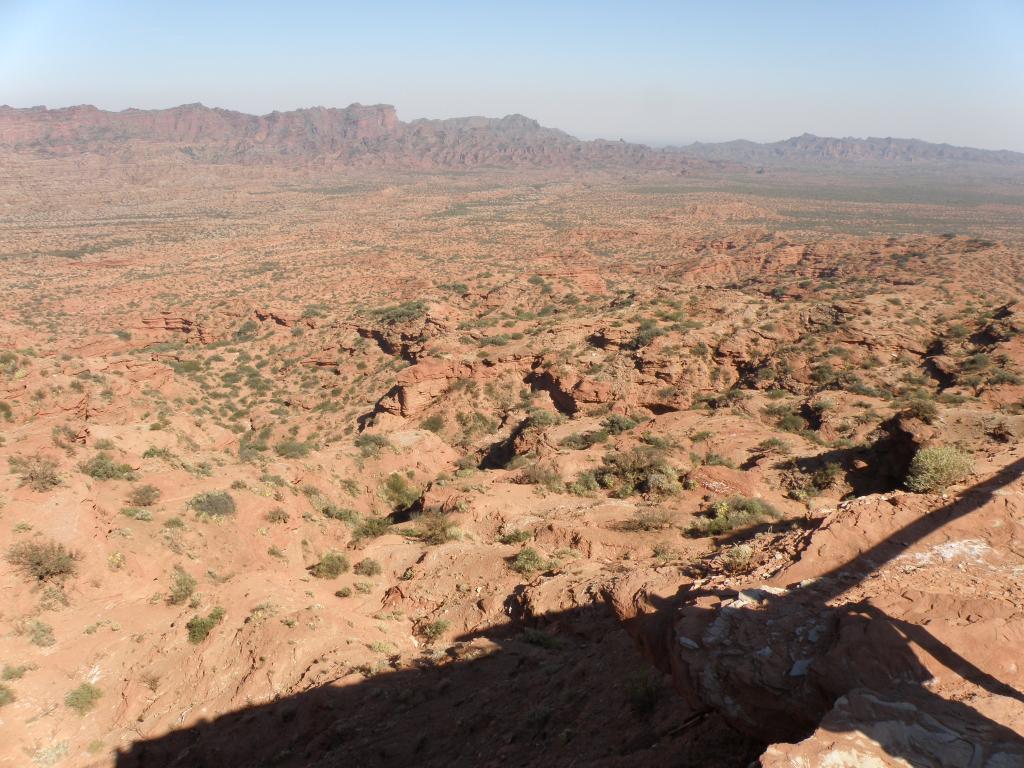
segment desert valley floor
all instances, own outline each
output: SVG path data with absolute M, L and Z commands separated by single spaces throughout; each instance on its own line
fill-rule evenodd
M 5 156 L 0 199 L 0 766 L 749 766 L 813 765 L 827 751 L 894 760 L 942 745 L 969 765 L 1024 765 L 1021 646 L 1024 639 L 1024 303 L 1024 187 L 1000 178 L 930 178 L 929 172 L 850 174 L 697 166 L 690 170 L 392 169 L 113 161 L 86 153 L 55 157 Z

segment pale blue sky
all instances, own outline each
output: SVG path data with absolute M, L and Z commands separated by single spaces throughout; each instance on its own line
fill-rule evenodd
M 897 136 L 1024 151 L 1024 0 L 887 0 L 749 0 L 686 2 L 384 2 L 222 1 L 0 0 L 0 102 L 18 106 L 92 103 L 107 109 L 166 107 L 191 101 L 257 113 L 314 105 L 343 106 L 353 102 L 395 104 L 402 119 L 520 112 L 579 136 L 668 143 L 739 138 L 777 140 L 806 131 L 823 135 Z

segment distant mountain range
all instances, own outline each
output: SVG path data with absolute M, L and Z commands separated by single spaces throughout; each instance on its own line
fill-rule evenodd
M 821 137 L 806 133 L 800 136 L 772 143 L 759 143 L 743 140 L 720 143 L 695 143 L 679 148 L 686 154 L 706 159 L 751 164 L 798 164 L 848 162 L 859 163 L 979 163 L 1024 165 L 1024 153 L 1001 150 L 995 151 L 926 142 L 916 139 L 880 138 L 870 137 L 865 139 Z
M 168 109 L 107 112 L 88 105 L 61 109 L 0 107 L 0 149 L 45 156 L 77 155 L 86 152 L 135 158 L 173 153 L 198 161 L 221 163 L 306 163 L 419 168 L 521 167 L 651 167 L 685 172 L 688 168 L 706 166 L 709 162 L 674 151 L 615 141 L 583 141 L 518 114 L 499 118 L 470 117 L 441 120 L 399 121 L 393 106 L 354 104 L 342 109 L 312 108 L 256 116 L 193 104 Z
M 470 117 L 402 122 L 391 105 L 352 105 L 341 109 L 317 107 L 258 116 L 192 104 L 167 109 L 108 112 L 89 105 L 57 109 L 38 107 L 23 109 L 0 106 L 0 151 L 46 157 L 72 156 L 87 153 L 113 156 L 127 161 L 169 156 L 185 161 L 256 164 L 272 163 L 423 168 L 525 167 L 650 168 L 683 173 L 712 165 L 799 165 L 829 163 L 981 163 L 1024 166 L 1024 153 L 963 148 L 908 139 L 833 139 L 808 135 L 769 144 L 740 141 L 658 149 L 622 141 L 583 141 L 518 114 L 499 118 Z

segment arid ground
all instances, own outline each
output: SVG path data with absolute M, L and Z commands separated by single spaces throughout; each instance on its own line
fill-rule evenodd
M 828 751 L 864 765 L 1024 765 L 1021 646 L 1024 636 L 1024 303 L 1024 188 L 1019 175 L 909 169 L 765 168 L 697 162 L 691 167 L 371 167 L 200 162 L 186 157 L 6 153 L 0 184 L 0 766 L 747 766 L 821 766 Z

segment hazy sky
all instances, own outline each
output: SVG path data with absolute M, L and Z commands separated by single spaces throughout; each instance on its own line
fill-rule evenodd
M 386 2 L 222 1 L 0 0 L 0 102 L 18 106 L 91 103 L 109 109 L 165 107 L 190 102 L 260 113 L 312 105 L 343 106 L 353 102 L 395 104 L 402 119 L 520 112 L 576 135 L 662 143 L 733 139 L 777 140 L 798 134 L 913 137 L 988 148 L 1024 149 L 1024 0 L 885 0 L 634 2 Z

